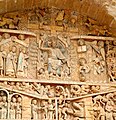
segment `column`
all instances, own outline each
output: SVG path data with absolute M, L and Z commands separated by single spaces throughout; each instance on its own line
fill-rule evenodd
M 25 120 L 31 120 L 31 102 L 32 98 L 25 96 L 23 96 L 22 105 L 22 119 Z
M 93 120 L 94 119 L 93 115 L 94 116 L 93 112 L 93 108 L 92 104 L 93 106 L 92 101 L 92 97 L 89 97 L 84 99 L 85 107 L 85 120 Z

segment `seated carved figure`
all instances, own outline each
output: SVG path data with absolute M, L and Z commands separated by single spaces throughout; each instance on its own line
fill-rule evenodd
M 48 51 L 48 72 L 50 75 L 51 76 L 55 76 L 53 75 L 57 76 L 61 76 L 61 68 L 64 61 L 65 63 L 66 58 L 65 57 L 59 48 L 57 48 L 57 42 L 53 36 L 49 42 L 51 42 L 51 46 L 46 48 L 45 47 L 40 49 L 43 50 Z

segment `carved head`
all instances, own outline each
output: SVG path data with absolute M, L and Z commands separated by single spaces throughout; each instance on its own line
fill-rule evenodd
M 5 84 L 3 85 L 7 85 L 7 81 L 2 82 Z
M 103 48 L 104 46 L 104 42 L 103 41 L 99 41 L 98 44 L 98 46 Z
M 55 48 L 56 48 L 57 44 L 57 41 L 56 40 L 52 40 L 52 47 Z
M 12 86 L 16 83 L 13 82 L 11 82 L 10 85 Z
M 113 45 L 115 45 L 116 47 L 116 41 L 113 41 Z
M 70 21 L 71 21 L 72 24 L 75 24 L 76 22 L 76 20 L 73 16 Z
M 97 41 L 96 40 L 92 42 L 92 45 L 97 45 Z
M 20 86 L 20 83 L 18 82 L 17 81 L 16 86 Z
M 86 64 L 87 62 L 85 58 L 80 58 L 79 60 L 79 64 L 82 66 Z
M 82 38 L 78 40 L 78 45 L 80 46 L 85 45 L 85 43 L 84 38 L 83 40 Z
M 40 68 L 38 72 L 40 73 L 38 74 L 42 74 L 46 71 L 45 70 L 44 68 Z
M 4 39 L 9 39 L 10 38 L 10 34 L 6 33 L 5 33 L 2 35 Z
M 12 48 L 12 52 L 15 53 L 17 49 L 16 46 L 13 46 Z
M 4 94 L 4 92 L 2 90 L 0 93 L 0 96 L 3 96 Z
M 26 82 L 23 81 L 22 84 L 24 86 L 26 86 Z
M 18 103 L 21 103 L 22 99 L 21 97 L 18 97 L 17 100 Z
M 52 47 L 52 40 L 49 39 L 47 43 L 48 45 L 48 47 Z
M 44 36 L 44 32 L 42 32 L 41 31 L 40 36 Z
M 6 102 L 7 99 L 6 96 L 3 96 L 2 98 L 3 102 Z
M 32 102 L 32 104 L 36 105 L 37 104 L 37 100 L 34 99 Z
M 16 102 L 16 98 L 14 96 L 12 99 L 13 104 L 14 103 Z
M 47 85 L 46 88 L 50 89 L 51 88 L 50 85 Z
M 25 38 L 25 36 L 21 34 L 17 37 L 21 40 L 24 40 Z
M 26 53 L 26 48 L 23 48 L 22 51 L 25 55 Z

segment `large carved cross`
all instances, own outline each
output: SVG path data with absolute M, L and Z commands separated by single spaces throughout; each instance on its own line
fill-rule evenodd
M 63 27 L 58 26 L 54 25 L 47 26 L 43 25 L 40 29 L 48 30 L 52 33 L 50 34 L 56 34 L 57 31 L 63 31 Z
M 42 29 L 51 31 L 51 34 L 56 34 L 57 31 L 63 31 L 63 26 L 59 26 L 55 25 L 55 23 L 54 19 L 51 19 L 51 25 L 46 25 L 48 26 L 44 25 L 43 25 L 39 28 Z

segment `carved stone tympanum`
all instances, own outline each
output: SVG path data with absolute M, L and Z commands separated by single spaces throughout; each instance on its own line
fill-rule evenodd
M 53 7 L 47 7 L 43 0 L 42 4 L 44 7 L 30 9 L 23 12 L 13 12 L 12 14 L 8 13 L 0 16 L 0 81 L 0 120 L 5 120 L 3 119 L 12 120 L 73 120 L 116 120 L 116 87 L 115 83 L 116 77 L 116 39 L 112 35 L 106 25 L 102 25 L 95 20 L 79 13 L 75 10 L 66 9 L 62 9 Z M 84 8 L 83 1 L 80 2 L 83 4 L 80 6 Z M 53 2 L 57 5 L 57 1 L 50 1 Z M 14 1 L 18 4 L 19 1 Z M 33 2 L 34 7 L 35 2 Z

